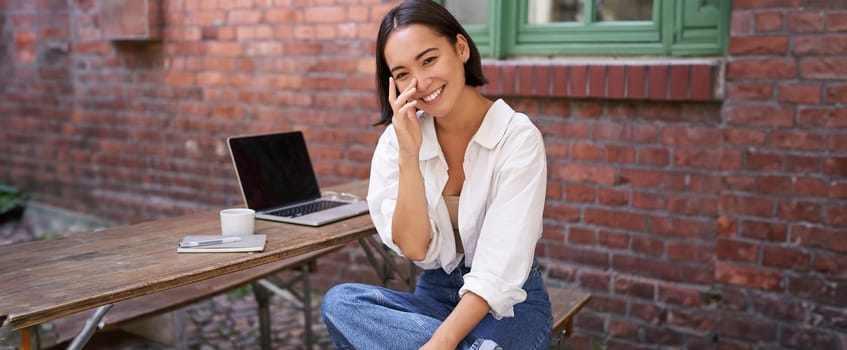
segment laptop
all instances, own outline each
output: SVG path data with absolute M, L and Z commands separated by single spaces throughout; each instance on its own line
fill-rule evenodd
M 227 139 L 228 146 L 244 200 L 247 207 L 256 211 L 256 218 L 310 226 L 319 226 L 368 212 L 367 204 L 364 200 L 359 201 L 323 198 L 312 166 L 303 134 L 299 131 L 245 136 L 234 136 Z

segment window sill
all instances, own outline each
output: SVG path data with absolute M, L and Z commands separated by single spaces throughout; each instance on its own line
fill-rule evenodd
M 567 60 L 563 59 L 549 60 L 483 60 L 483 71 L 491 83 L 481 88 L 483 94 L 491 96 L 511 96 L 597 98 L 633 100 L 686 101 L 715 101 L 723 99 L 723 59 L 677 59 L 627 60 L 601 59 Z

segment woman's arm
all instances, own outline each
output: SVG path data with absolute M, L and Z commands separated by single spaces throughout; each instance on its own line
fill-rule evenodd
M 421 131 L 416 114 L 416 100 L 412 99 L 412 95 L 416 92 L 417 81 L 413 79 L 410 85 L 397 97 L 394 78 L 389 78 L 389 100 L 394 111 L 392 121 L 398 142 L 399 150 L 398 160 L 399 166 L 399 181 L 396 207 L 392 217 L 392 224 L 393 240 L 407 258 L 414 261 L 419 261 L 425 259 L 430 239 L 430 224 L 423 180 L 420 167 L 419 156 L 422 140 Z
M 489 311 L 489 306 L 486 301 L 472 292 L 466 292 L 457 305 L 435 332 L 430 340 L 420 349 L 456 349 L 458 345 L 485 316 Z
M 399 183 L 396 207 L 392 219 L 393 240 L 407 258 L 414 261 L 419 261 L 425 259 L 430 239 L 430 223 L 425 194 L 424 184 L 417 155 L 415 157 L 399 158 Z

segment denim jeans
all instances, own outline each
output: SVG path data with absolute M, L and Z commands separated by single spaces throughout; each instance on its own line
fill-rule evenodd
M 458 291 L 463 284 L 463 275 L 471 270 L 461 265 L 448 275 L 441 269 L 423 271 L 419 277 L 414 294 L 396 291 L 381 287 L 352 283 L 338 285 L 329 290 L 323 298 L 321 309 L 323 319 L 327 326 L 330 335 L 338 349 L 417 349 L 428 341 L 438 327 L 459 301 Z M 458 349 L 480 350 L 495 349 L 548 349 L 551 334 L 552 320 L 549 299 L 536 261 L 523 288 L 527 293 L 527 300 L 514 306 L 514 317 L 495 319 L 489 312 L 459 345 Z

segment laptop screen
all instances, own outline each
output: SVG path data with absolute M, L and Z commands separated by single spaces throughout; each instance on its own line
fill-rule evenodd
M 263 210 L 321 197 L 320 192 L 302 132 L 292 132 L 228 138 L 230 150 L 247 206 L 255 210 Z

